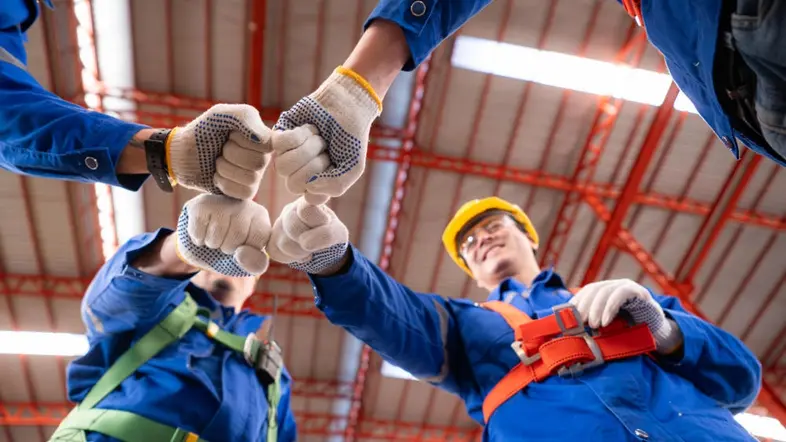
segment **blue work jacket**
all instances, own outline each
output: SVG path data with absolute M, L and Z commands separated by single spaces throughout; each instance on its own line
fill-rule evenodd
M 731 127 L 729 118 L 722 109 L 715 92 L 713 74 L 713 68 L 722 4 L 723 0 L 641 0 L 641 11 L 649 40 L 663 55 L 670 73 L 674 81 L 695 106 L 700 115 L 738 160 L 740 153 L 736 139 L 740 140 L 752 150 L 767 157 L 781 165 L 786 166 L 786 162 L 768 146 L 760 146 Z M 440 43 L 493 0 L 381 0 L 366 22 L 367 27 L 374 19 L 385 19 L 396 23 L 403 29 L 412 57 L 403 69 L 411 70 L 423 61 Z
M 142 125 L 123 121 L 70 103 L 47 91 L 24 69 L 7 62 L 0 61 L 0 154 L 0 167 L 18 174 L 93 183 L 99 182 L 138 191 L 148 175 L 117 175 L 115 169 L 121 153 L 135 133 L 147 127 Z M 35 0 L 0 0 L 0 46 L 23 64 L 27 63 L 27 56 L 23 45 L 25 41 L 24 26 L 32 23 L 39 12 Z M 51 7 L 51 0 L 44 0 L 45 4 Z
M 532 383 L 498 408 L 485 427 L 483 439 L 487 441 L 633 441 L 637 440 L 693 442 L 704 441 L 756 441 L 753 437 L 733 419 L 733 414 L 745 410 L 756 398 L 761 382 L 761 367 L 755 356 L 734 336 L 686 312 L 676 298 L 654 295 L 668 316 L 678 324 L 684 336 L 684 350 L 681 358 L 654 360 L 644 355 L 611 362 L 587 371 L 577 378 L 550 377 L 541 382 Z M 470 417 L 483 424 L 482 403 L 489 391 L 520 361 L 511 347 L 514 333 L 501 316 L 468 300 L 415 292 L 394 280 L 351 247 L 352 261 L 344 273 L 326 277 L 311 276 L 317 304 L 331 322 L 342 327 L 370 346 L 386 360 L 419 378 L 457 395 L 463 400 Z M 550 307 L 568 302 L 571 295 L 556 272 L 548 270 L 541 273 L 530 287 L 509 278 L 489 295 L 489 300 L 510 300 L 511 304 L 534 319 L 553 314 Z
M 268 403 L 265 388 L 258 382 L 254 371 L 239 354 L 217 343 L 198 330 L 192 329 L 177 343 L 169 346 L 139 369 L 95 407 L 129 411 L 168 425 L 179 427 L 195 433 L 210 441 L 264 442 L 266 436 Z M 90 285 L 82 303 L 81 311 L 90 345 L 88 353 L 71 363 L 68 368 L 67 384 L 69 400 L 80 402 L 106 370 L 135 342 L 164 318 L 182 301 L 186 289 L 197 303 L 213 312 L 211 319 L 223 329 L 243 336 L 257 332 L 265 318 L 245 310 L 235 314 L 234 309 L 221 306 L 210 294 L 190 283 L 188 279 L 173 279 L 154 276 L 135 269 L 130 264 L 143 249 L 170 232 L 164 228 L 156 232 L 139 235 L 126 242 L 101 269 Z M 279 442 L 296 441 L 295 420 L 290 406 L 291 392 L 291 377 L 285 369 L 282 376 L 281 395 L 278 411 Z M 114 439 L 93 433 L 88 441 L 110 441 Z

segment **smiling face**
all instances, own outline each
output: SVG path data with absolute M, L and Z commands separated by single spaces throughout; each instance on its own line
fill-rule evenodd
M 505 213 L 497 212 L 480 217 L 474 224 L 458 237 L 459 251 L 480 287 L 485 288 L 490 291 L 497 287 L 504 279 L 521 275 L 537 275 L 539 268 L 535 257 L 534 244 L 522 230 L 513 218 Z

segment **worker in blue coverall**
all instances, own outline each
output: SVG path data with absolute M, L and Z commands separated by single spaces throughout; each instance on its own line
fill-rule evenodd
M 670 73 L 677 85 L 693 103 L 701 116 L 736 158 L 740 155 L 739 140 L 750 149 L 786 167 L 786 2 L 773 0 L 618 0 L 633 17 L 646 28 L 647 37 L 663 55 Z M 315 92 L 302 99 L 282 115 L 277 124 L 278 128 L 289 129 L 310 124 L 323 136 L 327 145 L 331 167 L 309 181 L 305 187 L 310 202 L 319 203 L 327 196 L 336 197 L 344 193 L 364 171 L 370 125 L 382 110 L 382 100 L 400 70 L 410 71 L 425 60 L 441 42 L 493 0 L 381 0 L 365 23 L 365 32 L 349 57 Z
M 326 205 L 311 204 L 304 195 L 286 206 L 274 224 L 267 250 L 270 258 L 310 274 L 317 306 L 332 323 L 339 325 L 375 350 L 387 361 L 436 386 L 461 397 L 471 418 L 484 425 L 485 441 L 551 440 L 634 441 L 755 441 L 732 417 L 752 405 L 761 384 L 761 366 L 753 354 L 736 337 L 686 312 L 676 298 L 658 295 L 630 280 L 604 281 L 586 285 L 573 297 L 554 269 L 540 269 L 534 256 L 540 242 L 534 227 L 521 208 L 495 197 L 472 201 L 463 206 L 446 228 L 442 239 L 450 257 L 489 293 L 488 303 L 480 304 L 467 300 L 413 291 L 386 274 L 348 242 L 347 228 Z M 510 312 L 535 324 L 561 330 L 566 337 L 547 340 L 537 349 L 526 352 L 503 314 Z M 298 141 L 283 148 L 289 159 L 281 161 L 285 170 L 304 168 L 313 173 L 308 159 L 320 142 L 312 130 L 297 129 Z M 548 361 L 554 369 L 488 406 L 497 387 L 515 371 L 541 370 Z M 572 353 L 601 348 L 580 363 L 563 365 L 547 359 L 559 341 L 577 344 Z M 622 338 L 621 345 L 628 345 L 632 334 L 640 350 L 633 356 L 609 347 L 608 337 Z M 616 324 L 617 334 L 606 334 Z
M 174 184 L 200 191 L 246 199 L 255 195 L 269 157 L 269 131 L 264 126 L 257 110 L 247 105 L 215 105 L 183 128 L 159 129 L 121 120 L 101 113 L 90 111 L 66 101 L 47 91 L 27 72 L 25 43 L 27 30 L 40 14 L 38 0 L 1 0 L 0 5 L 0 134 L 0 167 L 19 174 L 94 183 L 99 182 L 136 191 L 151 173 L 163 191 L 171 192 Z M 43 4 L 51 8 L 52 0 L 41 0 Z
M 269 318 L 242 309 L 269 263 L 264 250 L 272 229 L 267 209 L 253 202 L 204 193 L 185 204 L 175 233 L 164 228 L 129 239 L 103 266 L 90 285 L 82 303 L 82 315 L 90 345 L 89 352 L 69 365 L 67 383 L 69 399 L 78 404 L 56 431 L 51 441 L 81 441 L 86 431 L 88 441 L 154 442 L 239 441 L 296 441 L 295 420 L 290 406 L 291 380 L 279 357 L 274 360 L 280 378 L 266 383 L 259 374 L 266 361 L 262 351 L 268 338 Z M 175 314 L 181 314 L 181 323 L 172 322 Z M 166 336 L 155 338 L 150 335 L 157 332 Z

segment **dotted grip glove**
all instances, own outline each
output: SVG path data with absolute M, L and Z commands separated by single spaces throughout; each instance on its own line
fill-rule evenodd
M 271 139 L 272 131 L 264 125 L 258 112 L 254 107 L 243 104 L 220 104 L 214 106 L 184 127 L 174 129 L 169 138 L 166 152 L 171 178 L 181 186 L 202 192 L 229 196 L 240 199 L 252 198 L 256 194 L 263 175 L 271 156 Z
M 342 260 L 347 250 L 349 233 L 345 225 L 341 222 L 330 208 L 325 205 L 312 205 L 302 197 L 285 206 L 281 214 L 274 224 L 267 250 L 271 259 L 288 265 L 293 268 L 307 273 L 316 274 L 332 267 Z
M 326 202 L 328 198 L 341 196 L 357 181 L 364 171 L 369 135 L 372 122 L 380 114 L 382 107 L 381 101 L 370 85 L 359 74 L 340 66 L 315 92 L 296 103 L 292 108 L 281 115 L 274 129 L 285 131 L 274 133 L 273 145 L 278 155 L 296 149 L 306 151 L 302 153 L 290 152 L 290 157 L 301 157 L 301 161 L 296 166 L 282 167 L 276 161 L 276 169 L 287 181 L 289 188 L 299 188 L 298 194 L 309 195 L 309 203 L 318 204 Z M 305 125 L 312 125 L 310 131 L 323 139 L 323 151 L 313 152 L 314 144 L 305 143 L 308 135 L 291 130 Z M 316 161 L 310 161 L 323 153 L 327 154 Z M 292 180 L 300 180 L 299 186 L 291 184 Z
M 586 323 L 593 328 L 605 327 L 617 316 L 620 310 L 625 310 L 630 316 L 634 323 L 647 325 L 655 339 L 658 351 L 662 353 L 669 353 L 677 348 L 683 341 L 682 333 L 676 323 L 666 317 L 662 308 L 646 288 L 629 279 L 621 279 L 592 283 L 582 287 L 570 301 L 577 309 Z
M 202 194 L 188 201 L 184 206 L 178 221 L 177 232 L 177 254 L 184 262 L 198 268 L 215 272 L 232 277 L 245 277 L 259 275 L 267 270 L 269 262 L 265 249 L 271 234 L 271 223 L 267 209 L 251 200 L 239 200 L 217 195 Z

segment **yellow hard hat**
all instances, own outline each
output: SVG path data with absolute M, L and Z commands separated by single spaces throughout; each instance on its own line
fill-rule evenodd
M 536 248 L 539 242 L 539 237 L 531 221 L 524 211 L 517 205 L 516 205 L 497 197 L 489 197 L 482 199 L 478 199 L 470 201 L 462 205 L 448 224 L 443 232 L 442 239 L 443 244 L 446 250 L 455 263 L 468 274 L 473 277 L 472 273 L 461 256 L 457 242 L 457 237 L 462 230 L 470 223 L 480 215 L 491 210 L 497 210 L 507 212 L 521 225 L 534 243 Z

